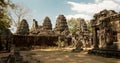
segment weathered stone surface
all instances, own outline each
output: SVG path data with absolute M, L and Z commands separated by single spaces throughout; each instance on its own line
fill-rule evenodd
M 33 20 L 33 24 L 29 33 L 29 35 L 36 35 L 40 32 L 38 31 L 41 30 L 42 26 L 39 26 L 37 21 L 34 19 Z
M 62 32 L 65 30 L 69 30 L 66 20 L 65 16 L 63 15 L 59 15 L 56 21 L 55 29 L 53 30 L 57 31 Z
M 29 26 L 26 20 L 24 19 L 23 19 L 17 28 L 16 34 L 21 35 L 25 35 L 29 34 Z
M 113 26 L 113 22 L 110 20 L 112 20 L 110 16 L 114 16 L 118 13 L 112 10 L 108 10 L 104 9 L 106 10 L 101 11 L 98 13 L 94 15 L 94 19 L 92 20 L 91 21 L 93 29 L 93 38 L 94 48 L 98 48 L 98 47 L 102 48 L 107 47 L 113 44 L 114 40 L 114 35 L 113 34 L 115 30 L 112 30 L 116 27 Z M 116 20 L 115 16 L 114 19 L 115 20 Z M 114 22 L 115 24 L 115 21 Z
M 100 11 L 100 12 L 95 14 L 94 17 L 95 20 L 99 20 L 104 18 L 107 17 L 108 17 L 112 15 L 116 14 L 118 13 L 113 10 L 105 10 L 107 9 Z
M 13 35 L 9 29 L 5 29 L 1 31 L 0 38 L 0 50 L 4 50 L 4 49 L 8 52 L 10 52 L 10 48 L 12 43 L 13 37 Z
M 93 36 L 93 44 L 94 48 L 92 50 L 88 51 L 89 54 L 93 54 L 102 56 L 107 57 L 112 57 L 119 58 L 120 56 L 120 36 L 119 38 L 120 34 L 120 13 L 118 13 L 113 10 L 104 10 L 102 11 L 101 11 L 98 13 L 94 15 L 94 19 L 91 20 L 92 29 L 93 31 L 92 30 Z
M 84 19 L 80 19 L 79 23 L 78 24 L 77 29 L 82 32 L 87 31 L 87 25 Z
M 33 26 L 32 27 L 29 35 L 34 35 L 38 36 L 43 35 L 41 36 L 46 35 L 44 36 L 50 35 L 48 36 L 53 35 L 55 35 L 54 31 L 52 31 L 52 25 L 51 21 L 49 17 L 45 17 L 44 21 L 42 26 L 40 26 L 36 23 L 38 22 L 34 20 L 33 22 Z
M 38 22 L 34 19 L 33 18 L 33 23 L 32 27 L 30 31 L 34 31 L 38 29 Z
M 119 24 L 120 21 L 119 16 L 120 18 L 120 14 L 116 12 L 113 10 L 104 10 L 102 11 L 101 11 L 98 13 L 94 15 L 94 19 L 92 20 L 91 20 L 93 31 L 93 42 L 94 48 L 98 48 L 97 47 L 104 49 L 114 50 L 118 48 L 117 47 L 116 44 L 120 44 L 115 42 L 120 42 L 119 39 L 118 35 L 119 36 L 120 29 L 119 31 L 120 27 L 120 22 Z
M 45 34 L 41 35 L 36 35 L 28 36 L 30 35 L 25 36 L 21 35 L 14 35 L 14 40 L 13 41 L 16 47 L 19 47 L 23 50 L 29 50 L 33 47 L 31 46 L 39 46 L 40 49 L 42 45 L 43 46 L 56 46 L 55 42 L 59 41 L 58 40 L 58 36 L 51 35 L 47 34 L 49 35 L 43 35 Z
M 77 27 L 77 33 L 76 31 L 73 37 L 74 39 L 73 38 L 74 44 L 76 41 L 76 47 L 75 45 L 76 48 L 72 51 L 78 51 L 78 52 L 82 51 L 83 47 L 84 48 L 90 47 L 91 41 L 91 34 L 89 30 L 88 32 L 88 28 L 86 23 L 84 19 L 80 19 L 80 20 Z
M 52 26 L 51 21 L 49 17 L 45 17 L 43 24 L 43 29 L 46 30 L 52 30 Z
M 43 36 L 55 36 L 56 34 L 54 31 L 50 30 L 41 30 L 38 34 L 39 37 L 40 35 Z

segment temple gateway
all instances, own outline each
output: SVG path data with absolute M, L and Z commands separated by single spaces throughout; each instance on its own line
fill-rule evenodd
M 108 10 L 104 9 L 106 10 L 101 11 L 98 13 L 94 15 L 94 19 L 91 20 L 92 29 L 93 43 L 93 50 L 90 50 L 89 53 L 92 54 L 90 53 L 94 54 L 94 53 L 99 55 L 112 56 L 120 56 L 119 52 L 120 54 L 120 13 L 118 13 L 113 10 Z

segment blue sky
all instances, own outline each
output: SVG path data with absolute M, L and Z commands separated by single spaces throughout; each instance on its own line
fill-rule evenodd
M 94 1 L 92 0 L 33 0 L 35 1 L 31 0 L 12 0 L 13 3 L 17 3 L 18 4 L 19 3 L 24 5 L 29 8 L 31 9 L 29 10 L 33 11 L 29 14 L 31 14 L 31 19 L 36 19 L 39 23 L 41 25 L 43 21 L 43 19 L 47 16 L 49 16 L 53 24 L 54 27 L 56 20 L 56 16 L 60 15 L 58 14 L 71 15 L 77 13 L 77 12 L 71 10 L 71 4 L 70 6 L 67 2 L 69 1 L 80 2 L 88 3 Z M 31 24 L 31 21 L 30 22 Z
M 69 14 L 73 14 L 76 12 L 72 12 L 70 9 L 70 5 L 67 4 L 67 0 L 33 0 L 35 1 L 31 0 L 11 0 L 15 3 L 20 3 L 26 6 L 27 7 L 29 7 L 32 12 L 31 15 L 32 16 L 31 19 L 35 19 L 40 23 L 38 24 L 42 24 L 43 20 L 46 16 L 49 16 L 53 24 L 55 24 L 56 16 L 58 16 L 60 14 L 65 14 L 65 15 Z
M 30 17 L 28 18 L 26 18 L 29 24 L 30 27 L 32 24 L 32 19 L 36 19 L 39 23 L 39 25 L 42 25 L 43 21 L 46 16 L 50 17 L 51 21 L 53 25 L 54 28 L 56 21 L 56 17 L 60 14 L 61 14 L 65 15 L 67 19 L 72 18 L 70 17 L 78 18 L 80 17 L 85 19 L 88 20 L 92 19 L 92 17 L 94 14 L 95 13 L 96 13 L 104 9 L 119 11 L 120 11 L 120 0 L 11 0 L 12 2 L 17 4 L 19 3 L 29 8 L 31 12 L 29 13 Z

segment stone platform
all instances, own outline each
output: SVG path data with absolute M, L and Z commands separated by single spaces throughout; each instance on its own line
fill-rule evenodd
M 94 50 L 90 50 L 89 49 L 88 54 L 99 55 L 97 56 L 109 57 L 120 58 L 120 50 L 104 50 L 96 49 L 92 49 Z

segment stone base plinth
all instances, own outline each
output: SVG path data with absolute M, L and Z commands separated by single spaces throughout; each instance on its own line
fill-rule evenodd
M 89 50 L 88 53 L 89 54 L 97 55 L 105 57 L 109 57 L 120 58 L 120 50 L 109 50 L 105 49 L 107 50 L 102 49 L 104 50 L 100 49 L 92 49 L 94 50 Z

